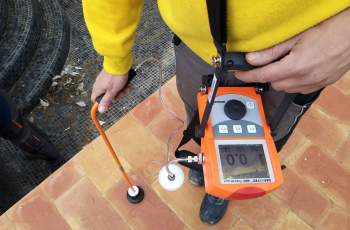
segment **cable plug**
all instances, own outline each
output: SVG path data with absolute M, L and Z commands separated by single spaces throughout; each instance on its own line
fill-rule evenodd
M 199 162 L 199 158 L 200 157 L 196 156 L 191 157 L 193 156 L 188 156 L 187 158 L 187 162 L 191 163 L 194 162 Z
M 186 161 L 190 163 L 195 162 L 197 162 L 199 164 L 203 164 L 204 162 L 204 155 L 201 153 L 200 152 L 198 156 L 188 156 L 186 160 Z

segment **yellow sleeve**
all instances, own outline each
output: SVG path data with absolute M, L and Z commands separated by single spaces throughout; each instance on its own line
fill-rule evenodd
M 87 27 L 91 35 L 94 47 L 98 53 L 104 57 L 103 65 L 106 71 L 111 74 L 118 75 L 127 73 L 131 66 L 133 61 L 133 58 L 131 50 L 135 39 L 135 32 L 139 23 L 142 11 L 143 4 L 143 0 L 82 0 L 84 16 Z

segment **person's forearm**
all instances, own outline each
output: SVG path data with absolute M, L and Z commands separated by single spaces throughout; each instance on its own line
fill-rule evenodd
M 85 20 L 89 31 L 92 37 L 93 44 L 97 52 L 103 56 L 104 56 L 104 67 L 108 73 L 118 75 L 127 73 L 132 64 L 132 54 L 131 52 L 135 37 L 135 32 L 141 17 L 143 4 L 143 0 L 82 0 Z
M 350 70 L 350 27 L 348 22 L 350 21 L 350 7 L 315 26 L 284 42 L 272 47 L 258 52 L 250 53 L 247 56 L 247 60 L 251 65 L 262 66 L 253 70 L 237 72 L 235 76 L 239 79 L 246 82 L 270 82 L 272 87 L 278 91 L 283 90 L 290 93 L 299 93 L 308 94 L 332 84 L 342 77 L 346 72 Z M 284 58 L 274 62 L 273 61 L 282 57 Z

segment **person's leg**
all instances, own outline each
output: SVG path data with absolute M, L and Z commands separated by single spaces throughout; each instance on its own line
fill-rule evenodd
M 207 75 L 214 74 L 215 68 L 208 64 L 202 59 L 194 53 L 182 42 L 179 45 L 174 45 L 176 64 L 176 77 L 177 89 L 181 98 L 184 103 L 185 108 L 187 115 L 187 123 L 189 123 L 197 109 L 197 96 L 199 89 L 200 85 L 202 85 L 202 76 Z M 245 85 L 245 83 L 235 78 L 232 71 L 225 79 L 221 79 L 223 80 L 222 84 L 229 85 L 241 86 Z
M 178 44 L 174 44 L 175 49 L 176 63 L 176 80 L 178 92 L 184 103 L 187 115 L 187 123 L 188 125 L 197 109 L 197 95 L 199 87 L 201 84 L 202 75 L 208 75 L 214 73 L 214 68 L 206 63 L 196 55 L 183 43 Z M 206 194 L 202 202 L 200 210 L 200 218 L 202 222 L 208 225 L 213 225 L 220 221 L 226 211 L 228 204 L 228 200 L 223 199 Z M 200 186 L 204 185 L 204 181 L 203 172 L 196 171 L 191 169 L 189 175 L 190 181 L 196 186 Z
M 277 135 L 273 137 L 277 151 L 279 153 L 288 140 L 294 130 L 300 119 L 306 112 L 321 93 L 322 89 L 318 91 L 307 95 L 298 94 L 291 104 L 277 127 Z M 270 122 L 285 95 L 285 91 L 277 91 L 270 86 L 268 91 L 262 93 L 261 96 L 263 104 L 267 125 Z
M 53 145 L 52 141 L 51 140 L 47 134 L 33 123 L 31 122 L 26 118 L 24 118 L 25 120 L 31 128 L 48 142 L 52 145 Z
M 17 107 L 5 91 L 1 89 L 0 93 L 3 94 L 9 104 L 11 111 L 11 116 L 12 120 L 11 123 L 10 128 L 1 134 L 1 137 L 10 141 L 15 145 L 25 152 L 26 158 L 31 159 L 41 159 L 46 160 L 52 171 L 56 170 L 66 162 L 63 156 L 56 150 L 48 136 L 40 129 L 35 125 L 22 116 L 20 112 Z

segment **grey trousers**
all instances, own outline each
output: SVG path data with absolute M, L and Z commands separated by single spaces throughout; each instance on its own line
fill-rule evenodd
M 176 81 L 179 94 L 184 103 L 187 115 L 187 124 L 190 122 L 197 109 L 197 95 L 199 87 L 202 83 L 202 75 L 214 74 L 214 67 L 208 64 L 193 52 L 182 42 L 179 44 L 174 46 L 176 65 Z M 273 136 L 278 152 L 286 142 L 301 117 L 311 105 L 315 99 L 308 103 L 303 105 L 298 105 L 293 102 L 282 119 L 277 128 L 277 134 L 274 138 Z M 266 119 L 268 124 L 269 123 L 280 104 L 285 94 L 285 91 L 276 91 L 270 86 L 269 90 L 261 94 Z M 234 77 L 234 72 L 229 72 L 222 83 L 226 86 L 243 86 L 247 84 Z M 284 139 L 279 149 L 276 143 L 277 141 Z

